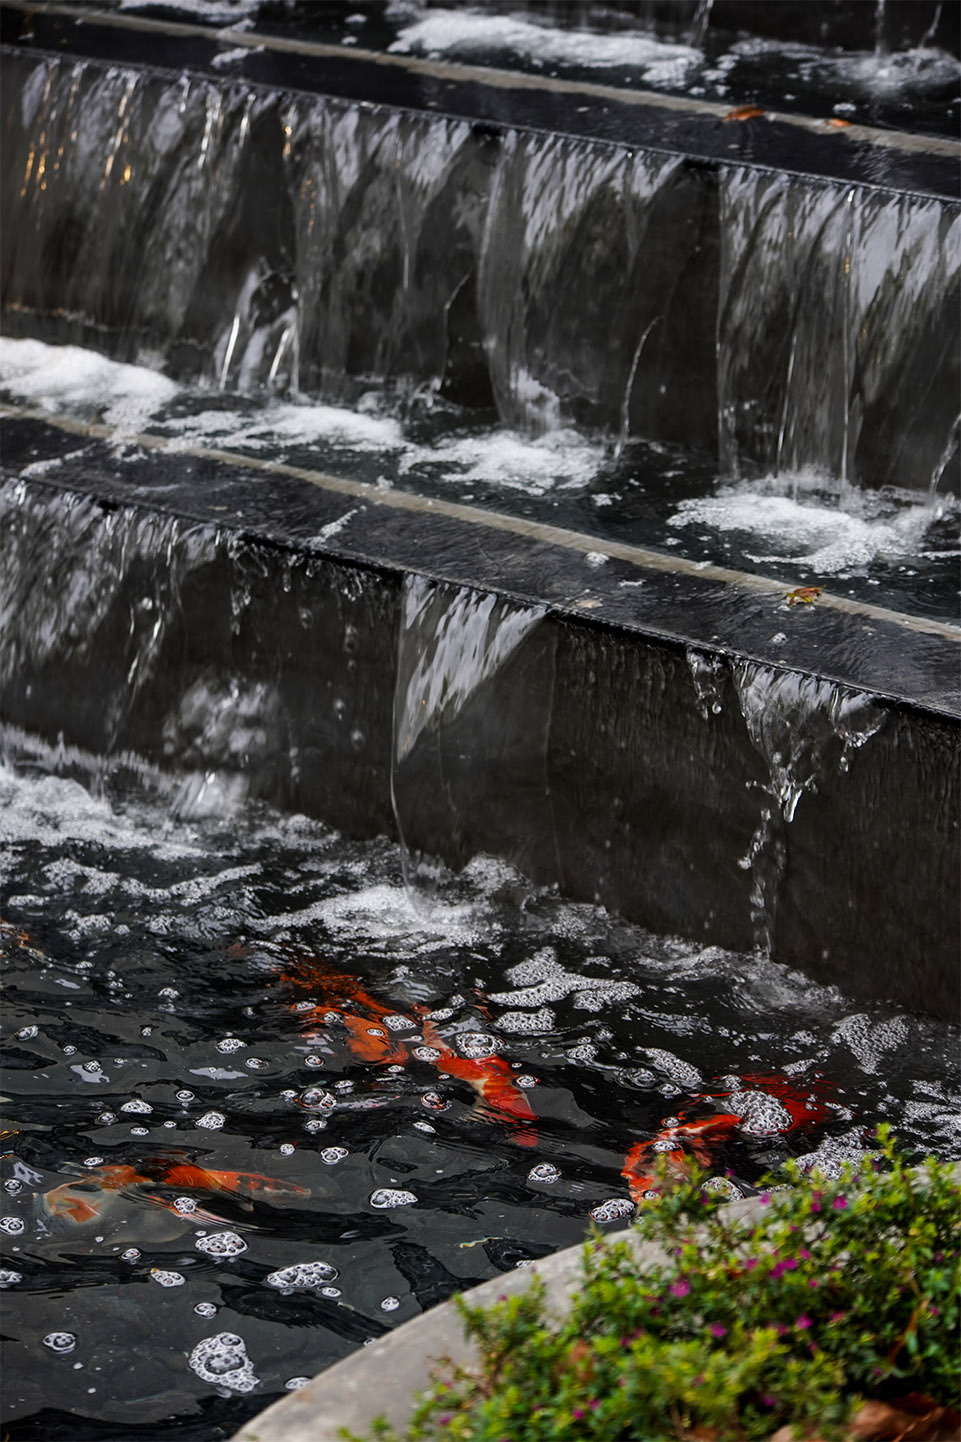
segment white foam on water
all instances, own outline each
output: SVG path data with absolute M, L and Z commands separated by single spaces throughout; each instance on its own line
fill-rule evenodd
M 0 385 L 19 399 L 52 411 L 78 409 L 84 412 L 93 411 L 124 435 L 139 432 L 155 412 L 179 393 L 180 387 L 168 378 L 146 368 L 112 361 L 93 351 L 73 346 L 53 346 L 34 341 L 2 338 L 0 342 Z
M 834 51 L 792 42 L 752 38 L 735 43 L 718 62 L 717 69 L 723 74 L 730 72 L 741 61 L 756 61 L 763 65 L 775 59 L 788 62 L 801 80 L 817 80 L 847 95 L 855 95 L 858 99 L 892 98 L 910 91 L 920 94 L 955 83 L 961 76 L 961 63 L 954 55 L 938 47 L 922 46 L 903 51 Z
M 807 474 L 792 478 L 773 478 L 724 486 L 713 496 L 689 498 L 681 502 L 667 523 L 672 527 L 708 526 L 721 533 L 735 533 L 745 538 L 746 557 L 756 564 L 788 563 L 807 573 L 829 576 L 862 572 L 874 562 L 916 558 L 926 532 L 939 513 L 928 503 L 894 503 L 894 498 L 857 490 L 825 496 L 822 478 Z M 937 504 L 940 509 L 951 503 L 940 497 Z
M 623 30 L 603 35 L 584 30 L 555 28 L 508 16 L 439 9 L 403 29 L 389 49 L 394 52 L 424 54 L 474 60 L 494 51 L 506 51 L 540 65 L 567 64 L 593 70 L 630 67 L 638 78 L 651 85 L 681 83 L 689 71 L 702 60 L 702 53 L 693 47 L 665 42 L 636 31 Z
M 279 923 L 289 925 L 320 923 L 333 934 L 392 940 L 421 936 L 439 937 L 467 944 L 481 935 L 470 906 L 437 904 L 429 913 L 417 910 L 411 905 L 405 888 L 382 883 L 319 901 L 301 911 L 271 918 L 271 930 Z
M 236 1334 L 225 1332 L 203 1340 L 194 1347 L 188 1359 L 188 1365 L 201 1380 L 214 1385 L 227 1393 L 249 1393 L 260 1383 L 255 1375 L 242 1338 Z
M 403 474 L 420 465 L 438 466 L 453 473 L 458 485 L 468 482 L 479 482 L 540 496 L 555 490 L 579 489 L 592 479 L 605 457 L 604 448 L 587 441 L 574 430 L 551 429 L 539 437 L 531 438 L 510 430 L 498 430 L 440 441 L 430 446 L 409 447 L 400 459 L 399 470 Z

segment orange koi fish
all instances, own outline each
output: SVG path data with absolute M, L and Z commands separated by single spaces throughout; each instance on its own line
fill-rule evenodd
M 738 1129 L 748 1129 L 758 1134 L 788 1134 L 797 1128 L 818 1124 L 831 1114 L 823 1097 L 827 1084 L 821 1080 L 806 1086 L 775 1075 L 752 1074 L 733 1079 L 737 1085 L 696 1094 L 694 1102 L 709 1102 L 724 1098 L 739 1098 L 740 1110 L 714 1113 L 696 1120 L 685 1120 L 685 1112 L 668 1120 L 658 1134 L 647 1142 L 636 1143 L 627 1154 L 621 1174 L 627 1182 L 632 1199 L 637 1203 L 657 1193 L 659 1186 L 654 1166 L 656 1156 L 664 1155 L 670 1168 L 682 1171 L 689 1170 L 689 1155 L 704 1167 L 710 1162 L 713 1147 L 724 1142 Z M 753 1095 L 773 1097 L 787 1115 L 786 1123 L 777 1118 L 752 1117 L 748 1098 Z
M 529 1146 L 536 1145 L 536 1133 L 530 1124 L 536 1122 L 536 1116 L 523 1090 L 517 1086 L 510 1068 L 503 1059 L 495 1055 L 477 1059 L 464 1058 L 452 1050 L 443 1039 L 432 1021 L 428 1018 L 423 1021 L 422 1030 L 425 1042 L 441 1053 L 434 1063 L 440 1072 L 467 1082 L 490 1108 L 511 1118 L 521 1124 L 515 1136 L 520 1144 Z
M 293 1008 L 307 1025 L 314 1028 L 334 1018 L 347 1028 L 349 1052 L 359 1060 L 371 1064 L 402 1064 L 408 1060 L 408 1053 L 403 1044 L 394 1038 L 384 1019 L 396 1014 L 396 1008 L 383 1004 L 360 988 L 357 978 L 339 971 L 316 958 L 297 957 L 281 974 L 281 983 L 300 988 L 307 988 L 320 994 L 321 1000 L 310 1008 L 296 1003 Z
M 310 1190 L 295 1184 L 257 1174 L 210 1170 L 166 1160 L 148 1176 L 127 1165 L 107 1165 L 96 1168 L 89 1175 L 60 1185 L 41 1196 L 42 1207 L 50 1217 L 80 1225 L 100 1219 L 117 1192 L 136 1192 L 158 1185 L 174 1187 L 187 1191 L 232 1193 L 242 1195 L 264 1194 L 272 1198 L 308 1198 Z M 147 1199 L 174 1212 L 178 1210 L 172 1201 L 146 1192 Z M 209 1213 L 194 1213 L 210 1220 Z

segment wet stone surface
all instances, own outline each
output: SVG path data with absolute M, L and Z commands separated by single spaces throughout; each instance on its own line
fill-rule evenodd
M 595 909 L 529 891 L 495 862 L 474 862 L 428 912 L 407 900 L 395 846 L 349 843 L 314 823 L 253 808 L 198 824 L 175 823 L 150 776 L 135 796 L 45 774 L 22 760 L 0 772 L 5 885 L 3 947 L 6 1125 L 2 1163 L 4 1328 L 17 1364 L 6 1375 L 10 1435 L 48 1440 L 190 1438 L 227 1434 L 284 1390 L 459 1290 L 581 1239 L 592 1220 L 619 1227 L 634 1209 L 621 1169 L 629 1148 L 688 1116 L 726 1107 L 708 1092 L 739 1090 L 744 1123 L 710 1158 L 718 1186 L 751 1183 L 790 1153 L 831 1168 L 862 1151 L 876 1122 L 889 1119 L 914 1154 L 960 1155 L 956 1032 L 942 1023 L 851 1000 L 760 960 L 650 936 Z M 770 1078 L 826 1087 L 826 1119 L 786 1134 Z M 508 1080 L 486 1103 L 479 1095 L 484 1067 Z

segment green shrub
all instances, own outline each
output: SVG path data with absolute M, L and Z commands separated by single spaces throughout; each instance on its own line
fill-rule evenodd
M 544 1442 L 591 1438 L 598 1442 L 767 1439 L 781 1424 L 794 1424 L 802 1435 L 839 1438 L 863 1397 L 886 1398 L 917 1391 L 950 1406 L 958 1395 L 959 1191 L 951 1166 L 929 1159 L 913 1174 L 882 1126 L 876 1154 L 835 1181 L 805 1177 L 789 1162 L 785 1187 L 762 1194 L 760 1220 L 738 1221 L 701 1187 L 701 1176 L 675 1186 L 665 1175 L 662 1199 L 645 1207 L 636 1224 L 640 1237 L 664 1249 L 660 1264 L 643 1266 L 626 1242 L 607 1243 L 596 1233 L 584 1247 L 582 1283 L 568 1316 L 553 1320 L 545 1308 L 543 1283 L 486 1309 L 456 1300 L 466 1330 L 481 1354 L 477 1370 L 448 1367 L 420 1399 L 405 1437 L 410 1442 L 439 1438 L 460 1442 Z M 396 1434 L 381 1422 L 372 1435 L 397 1442 Z

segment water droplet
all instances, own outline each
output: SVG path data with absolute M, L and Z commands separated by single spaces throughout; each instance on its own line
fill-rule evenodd
M 62 1050 L 64 1055 L 71 1055 L 75 1054 L 77 1050 L 76 1046 L 68 1044 L 63 1046 Z
M 108 1111 L 100 1114 L 97 1118 L 97 1122 L 101 1125 L 107 1126 L 113 1124 L 117 1119 L 114 1113 Z
M 125 1103 L 120 1107 L 120 1111 L 126 1113 L 136 1113 L 147 1114 L 152 1113 L 153 1107 L 148 1103 L 139 1098 L 135 1098 Z
M 379 1305 L 382 1311 L 389 1312 L 396 1310 L 400 1307 L 400 1299 L 393 1295 L 383 1298 Z
M 331 1093 L 320 1087 L 313 1086 L 307 1088 L 301 1093 L 299 1098 L 300 1104 L 311 1110 L 328 1111 L 333 1110 L 337 1104 L 336 1099 Z
M 104 1161 L 104 1157 L 100 1155 L 94 1155 L 84 1159 L 83 1165 L 91 1168 L 101 1166 Z
M 121 1259 L 130 1262 L 138 1261 L 142 1255 L 140 1250 L 136 1248 L 127 1248 L 121 1255 Z
M 544 1183 L 553 1183 L 559 1179 L 560 1173 L 556 1167 L 549 1163 L 542 1163 L 533 1166 L 528 1174 L 528 1181 Z
M 58 1331 L 46 1335 L 43 1339 L 43 1345 L 58 1354 L 68 1354 L 75 1349 L 77 1341 L 76 1335 L 71 1333 Z
M 310 1379 L 305 1376 L 296 1376 L 288 1379 L 284 1384 L 285 1390 L 295 1391 L 300 1390 L 309 1385 Z
M 221 1053 L 226 1054 L 230 1054 L 242 1048 L 246 1045 L 241 1039 L 234 1037 L 227 1037 L 216 1043 L 216 1050 Z
M 196 1121 L 195 1125 L 201 1128 L 213 1130 L 221 1129 L 225 1123 L 225 1118 L 223 1114 L 213 1110 L 207 1112 Z
M 0 1231 L 10 1235 L 19 1235 L 25 1230 L 25 1223 L 21 1218 L 14 1216 L 0 1217 Z
M 245 1060 L 245 1066 L 251 1070 L 264 1070 L 268 1068 L 270 1064 L 268 1060 L 257 1057 L 250 1057 Z
M 295 1146 L 290 1143 L 281 1143 L 278 1149 L 280 1154 L 283 1155 L 288 1156 L 293 1154 L 295 1150 Z
M 9 1179 L 4 1182 L 4 1188 L 9 1194 L 14 1195 L 18 1194 L 23 1188 L 23 1184 L 19 1180 L 13 1179 Z
M 200 1302 L 195 1305 L 194 1310 L 195 1314 L 202 1317 L 210 1318 L 216 1315 L 218 1309 L 216 1305 L 210 1302 Z
M 102 1068 L 100 1062 L 96 1060 L 88 1060 L 82 1064 L 82 1069 L 89 1074 L 97 1074 L 101 1072 Z
M 309 1068 L 321 1068 L 323 1065 L 323 1060 L 321 1057 L 314 1055 L 308 1055 L 305 1059 L 304 1065 Z
M 314 1117 L 308 1119 L 304 1124 L 304 1130 L 309 1133 L 316 1133 L 326 1129 L 327 1125 L 327 1121 L 323 1118 Z
M 189 1215 L 193 1213 L 197 1210 L 198 1203 L 194 1198 L 187 1196 L 179 1196 L 174 1199 L 173 1205 L 176 1211 L 184 1215 Z
M 532 1075 L 524 1073 L 519 1075 L 514 1079 L 516 1084 L 521 1087 L 527 1089 L 534 1087 L 538 1085 L 538 1079 Z
M 441 1057 L 441 1053 L 439 1049 L 428 1046 L 418 1046 L 413 1049 L 412 1054 L 416 1058 L 426 1062 L 433 1062 L 437 1060 Z
M 145 1136 L 149 1135 L 149 1129 L 141 1126 L 132 1126 L 129 1133 L 134 1136 Z
M 179 1089 L 175 1094 L 176 1100 L 183 1102 L 187 1102 L 194 1099 L 194 1093 L 187 1089 Z

